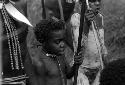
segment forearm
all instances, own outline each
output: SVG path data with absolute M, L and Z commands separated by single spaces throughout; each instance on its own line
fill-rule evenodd
M 108 54 L 107 49 L 105 46 L 104 37 L 104 29 L 102 28 L 100 29 L 99 30 L 100 39 L 102 46 L 102 59 L 105 67 L 106 63 L 107 65 L 106 55 Z
M 66 76 L 68 79 L 72 78 L 74 75 L 76 70 L 76 66 L 78 65 L 74 64 L 72 67 L 68 68 Z
M 104 46 L 104 29 L 102 27 L 100 30 L 99 28 L 98 34 L 99 32 L 100 41 Z
M 102 28 L 100 29 L 99 30 L 99 34 L 100 40 L 102 47 L 103 54 L 106 54 L 107 56 L 107 50 L 105 46 L 104 35 L 104 29 Z

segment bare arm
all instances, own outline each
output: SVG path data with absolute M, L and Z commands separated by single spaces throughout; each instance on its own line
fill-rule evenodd
M 107 49 L 105 45 L 105 41 L 104 34 L 105 36 L 104 32 L 105 34 L 104 30 L 104 26 L 103 17 L 104 16 L 100 15 L 101 16 L 102 26 L 100 27 L 98 31 L 100 39 L 102 46 L 102 51 L 101 49 L 102 53 L 102 57 L 104 65 L 108 64 L 107 63 L 106 57 L 108 53 L 107 50 Z
M 81 65 L 83 61 L 83 52 L 81 51 L 78 55 L 74 57 L 74 63 L 71 67 L 66 61 L 66 77 L 69 79 L 73 77 L 75 73 L 76 69 L 75 71 L 76 67 L 76 66 Z
M 34 57 L 35 58 L 29 59 L 28 59 L 25 67 L 26 67 L 26 71 L 29 77 L 29 83 L 30 83 L 30 85 L 46 85 L 46 82 L 45 79 L 46 79 L 46 76 L 45 76 L 45 67 L 44 64 L 39 59 Z M 31 61 L 30 60 L 31 60 Z M 27 66 L 27 67 L 26 66 Z
M 101 22 L 101 27 L 99 29 L 99 34 L 100 40 L 102 44 L 103 50 L 102 48 L 102 52 L 105 56 L 106 55 L 108 54 L 107 50 L 105 46 L 105 40 L 104 42 L 105 37 L 104 39 L 104 31 L 105 33 L 104 28 L 103 16 L 100 14 Z
M 74 53 L 73 53 L 73 50 L 71 50 L 69 46 L 66 46 L 66 49 L 65 49 L 65 57 L 63 59 L 65 65 L 65 73 L 66 73 L 66 76 L 69 80 L 71 77 L 73 77 L 74 74 L 74 72 L 73 72 L 75 68 L 73 68 L 74 66 L 72 65 L 73 64 L 73 55 Z M 72 67 L 73 66 L 73 67 Z
M 75 73 L 75 68 L 76 64 L 75 64 L 71 67 L 67 67 L 67 73 L 66 77 L 69 79 L 73 77 Z

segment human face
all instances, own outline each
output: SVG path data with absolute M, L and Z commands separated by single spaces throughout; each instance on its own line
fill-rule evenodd
M 63 55 L 64 53 L 64 48 L 65 50 L 64 46 L 65 48 L 64 37 L 65 31 L 63 30 L 57 30 L 59 31 L 54 31 L 50 33 L 50 37 L 49 38 L 45 43 L 45 49 L 48 53 L 56 55 Z
M 89 2 L 90 7 L 94 12 L 98 12 L 100 9 L 101 4 L 101 0 L 88 0 Z

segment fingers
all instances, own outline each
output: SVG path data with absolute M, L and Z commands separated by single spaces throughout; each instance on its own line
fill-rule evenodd
M 84 52 L 80 51 L 77 56 L 74 57 L 74 63 L 80 65 L 82 64 L 84 58 L 83 53 Z
M 79 57 L 81 58 L 75 58 L 74 60 L 75 62 L 79 62 L 83 61 L 83 57 Z
M 82 58 L 76 59 L 74 59 L 74 64 L 76 64 L 81 65 L 83 61 L 83 56 Z
M 95 15 L 93 11 L 91 10 L 87 10 L 85 14 L 86 18 L 91 21 L 95 19 Z

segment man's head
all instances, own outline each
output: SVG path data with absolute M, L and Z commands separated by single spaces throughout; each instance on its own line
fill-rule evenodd
M 121 60 L 116 60 L 110 63 L 105 67 L 101 73 L 100 81 L 100 85 L 125 85 L 125 59 L 119 59 Z
M 100 9 L 101 4 L 101 0 L 88 0 L 90 7 L 93 11 L 98 12 Z
M 64 22 L 60 20 L 54 19 L 50 19 L 46 20 L 41 20 L 40 23 L 37 24 L 34 31 L 35 31 L 35 34 L 38 41 L 43 44 L 43 48 L 47 53 L 57 55 L 62 55 L 64 52 L 64 43 L 65 45 L 64 40 L 65 31 L 64 28 Z

